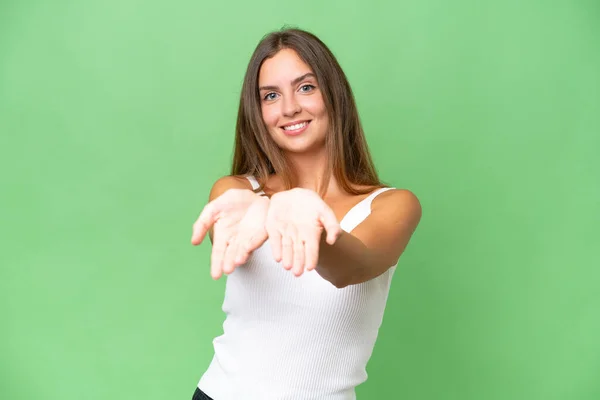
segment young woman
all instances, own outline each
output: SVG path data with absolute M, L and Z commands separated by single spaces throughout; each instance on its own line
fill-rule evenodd
M 210 200 L 194 225 L 192 243 L 198 245 L 209 234 L 212 241 L 211 274 L 214 279 L 228 274 L 223 309 L 226 314 L 224 333 L 213 341 L 215 354 L 209 367 L 200 380 L 193 398 L 221 400 L 265 399 L 355 399 L 355 387 L 366 380 L 366 365 L 371 355 L 382 319 L 393 272 L 421 217 L 420 201 L 409 191 L 385 187 L 378 178 L 369 153 L 350 86 L 340 66 L 328 48 L 314 35 L 296 28 L 270 33 L 258 45 L 250 61 L 243 84 L 236 130 L 235 151 L 231 175 L 217 180 L 210 193 Z

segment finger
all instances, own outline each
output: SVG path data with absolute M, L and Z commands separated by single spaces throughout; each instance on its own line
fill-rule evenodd
M 223 273 L 227 275 L 231 274 L 235 269 L 236 265 L 235 264 L 235 258 L 237 254 L 237 250 L 239 246 L 236 238 L 231 238 L 225 251 L 223 263 Z
M 236 266 L 243 264 L 246 261 L 248 254 L 245 243 L 247 243 L 250 238 L 249 238 L 248 234 L 240 234 L 237 239 L 237 244 L 235 252 L 235 256 L 233 261 Z
M 263 245 L 266 240 L 268 236 L 267 235 L 266 230 L 263 229 L 256 233 L 246 242 L 245 247 L 245 251 L 248 252 L 252 252 L 254 251 Z
M 251 252 L 246 251 L 244 247 L 242 246 L 238 246 L 236 253 L 235 260 L 234 258 L 234 263 L 236 267 L 241 265 L 247 262 L 248 259 Z
M 238 237 L 237 242 L 235 253 L 234 264 L 237 266 L 245 263 L 247 259 L 250 252 L 247 249 L 247 244 L 250 239 L 251 241 L 251 236 L 248 234 L 244 234 Z
M 292 240 L 290 236 L 286 234 L 282 235 L 281 250 L 282 254 L 281 261 L 284 269 L 289 270 L 292 268 L 293 264 L 293 247 L 292 249 L 293 244 Z
M 283 266 L 286 270 L 290 270 L 293 266 L 294 248 L 294 239 L 296 235 L 296 230 L 294 226 L 290 224 L 288 224 L 282 237 L 282 242 L 281 246 L 282 250 L 282 260 Z
M 301 276 L 304 271 L 305 257 L 305 249 L 303 241 L 298 237 L 293 238 L 294 243 L 293 248 L 293 271 L 294 275 L 298 277 Z
M 268 237 L 272 251 L 273 257 L 276 262 L 280 262 L 282 259 L 282 236 L 279 227 L 274 223 L 267 223 L 267 229 Z
M 310 271 L 316 268 L 318 262 L 319 250 L 319 245 L 322 232 L 322 229 L 316 229 L 312 228 L 304 231 L 301 236 L 304 242 L 305 256 L 305 266 L 306 270 Z
M 197 245 L 201 243 L 205 239 L 206 234 L 216 221 L 221 210 L 217 203 L 216 204 L 214 201 L 207 204 L 203 209 L 201 213 L 196 221 L 193 225 L 193 229 L 191 241 L 192 244 Z
M 227 239 L 222 232 L 217 232 L 213 240 L 213 244 L 211 256 L 211 275 L 215 280 L 220 278 L 222 274 L 223 262 L 224 256 L 227 249 Z
M 333 245 L 342 232 L 340 225 L 332 210 L 328 207 L 323 210 L 319 219 L 327 233 L 326 242 L 331 245 Z
M 252 236 L 248 239 L 240 240 L 240 244 L 238 247 L 236 259 L 235 261 L 236 265 L 240 265 L 246 262 L 250 254 L 257 249 L 263 245 L 267 238 L 267 233 L 264 229 L 261 231 L 257 232 Z

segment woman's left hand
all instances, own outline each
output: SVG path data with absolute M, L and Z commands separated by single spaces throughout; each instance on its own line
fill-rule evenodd
M 282 263 L 286 270 L 292 269 L 294 275 L 299 276 L 306 270 L 316 269 L 319 253 L 319 247 L 323 232 L 326 231 L 326 242 L 330 245 L 334 244 L 342 231 L 339 223 L 333 211 L 320 197 L 317 193 L 311 190 L 299 188 L 295 188 L 289 191 L 279 192 L 272 196 L 266 222 L 266 227 L 275 260 Z

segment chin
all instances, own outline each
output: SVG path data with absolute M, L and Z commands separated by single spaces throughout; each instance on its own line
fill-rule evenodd
M 325 148 L 325 141 L 320 141 L 318 142 L 312 141 L 308 142 L 298 143 L 285 143 L 279 147 L 285 151 L 296 154 L 309 153 L 321 150 Z

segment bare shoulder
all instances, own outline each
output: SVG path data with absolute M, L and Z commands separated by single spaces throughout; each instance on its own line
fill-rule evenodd
M 238 176 L 228 175 L 220 178 L 214 183 L 210 192 L 209 199 L 211 201 L 218 197 L 230 189 L 248 189 L 252 190 L 252 185 L 246 177 L 242 176 Z
M 382 265 L 388 266 L 395 265 L 409 242 L 421 219 L 421 204 L 416 195 L 407 189 L 390 189 L 377 195 L 371 204 L 371 212 L 367 218 L 352 231 L 353 235 L 359 239 L 369 248 L 379 255 Z
M 420 220 L 422 213 L 421 203 L 416 195 L 408 189 L 391 189 L 377 195 L 374 199 L 371 206 L 372 212 L 374 214 L 385 216 L 391 220 L 399 218 L 410 221 L 411 223 L 416 225 Z
M 411 191 L 407 189 L 391 189 L 383 192 L 376 196 L 373 201 L 373 206 L 382 207 L 411 206 L 420 206 L 420 202 L 417 196 Z

